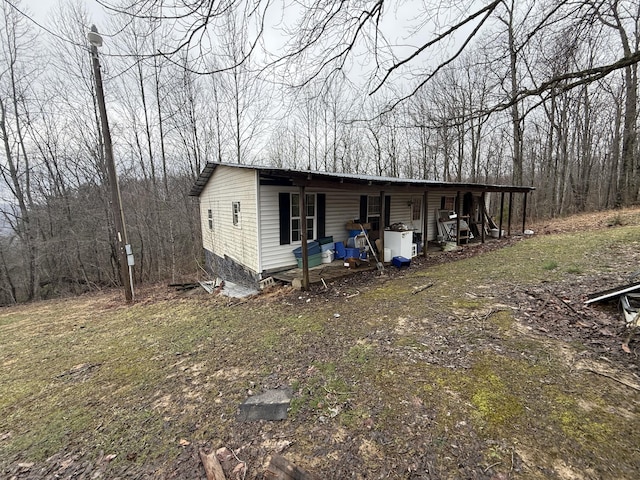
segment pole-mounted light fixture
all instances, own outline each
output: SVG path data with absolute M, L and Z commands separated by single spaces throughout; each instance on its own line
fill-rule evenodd
M 97 48 L 102 47 L 103 43 L 103 39 L 102 38 L 99 34 L 95 25 L 92 25 L 91 28 L 90 32 L 88 34 L 88 40 L 91 45 Z

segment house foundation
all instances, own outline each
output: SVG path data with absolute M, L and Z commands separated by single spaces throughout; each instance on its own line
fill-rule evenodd
M 205 248 L 205 269 L 213 278 L 219 278 L 241 285 L 253 288 L 257 287 L 260 280 L 259 275 L 251 271 L 228 256 L 221 257 L 210 251 Z

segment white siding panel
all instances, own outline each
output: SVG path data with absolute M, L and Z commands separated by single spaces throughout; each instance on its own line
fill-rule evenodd
M 428 206 L 427 204 L 428 212 L 428 232 L 426 240 L 428 241 L 432 241 L 436 240 L 438 234 L 438 230 L 436 222 L 436 210 L 440 210 L 441 201 L 441 197 L 445 194 L 442 192 L 435 192 L 429 191 L 428 196 Z
M 262 270 L 272 270 L 296 265 L 296 260 L 292 252 L 296 248 L 300 246 L 302 242 L 296 242 L 286 245 L 280 245 L 279 220 L 279 201 L 278 194 L 281 192 L 298 193 L 298 188 L 288 187 L 260 186 L 260 200 L 261 248 Z M 346 224 L 349 220 L 357 219 L 359 215 L 359 207 L 360 197 L 359 193 L 340 190 L 318 189 L 307 188 L 305 193 L 326 193 L 326 212 L 325 235 L 334 237 L 334 241 L 346 241 L 347 237 Z
M 261 258 L 262 263 L 260 271 L 295 265 L 295 259 L 291 251 L 293 247 L 287 245 L 279 246 L 279 202 L 278 193 L 282 191 L 294 192 L 296 189 L 290 188 L 266 186 L 260 186 L 260 199 L 259 203 L 260 211 L 260 226 L 261 236 L 260 240 Z
M 254 271 L 259 272 L 258 250 L 257 211 L 257 174 L 254 170 L 232 168 L 220 165 L 216 168 L 200 196 L 201 227 L 204 247 L 219 256 L 227 255 L 243 265 Z M 239 226 L 233 225 L 233 213 L 232 206 L 233 202 L 240 202 L 240 219 Z M 208 215 L 209 208 L 213 213 L 213 230 L 209 230 Z
M 410 227 L 414 226 L 416 230 L 421 231 L 422 227 L 419 225 L 413 225 L 411 220 L 412 210 L 408 204 L 412 199 L 414 195 L 406 193 L 396 194 L 391 193 L 390 220 L 390 224 L 392 224 L 401 222 Z
M 335 241 L 341 241 L 346 243 L 348 236 L 348 232 L 346 228 L 347 222 L 359 219 L 360 213 L 360 193 L 341 190 L 336 190 L 332 191 L 327 191 L 326 231 L 326 236 L 333 236 Z

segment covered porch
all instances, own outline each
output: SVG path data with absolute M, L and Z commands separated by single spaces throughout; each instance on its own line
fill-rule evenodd
M 337 280 L 360 274 L 377 270 L 377 264 L 372 255 L 368 260 L 359 260 L 356 266 L 346 267 L 343 259 L 337 259 L 331 262 L 308 268 L 308 286 L 327 285 Z M 272 273 L 270 277 L 278 281 L 289 284 L 297 288 L 302 288 L 305 273 L 303 268 L 294 268 Z M 435 241 L 429 241 L 421 254 L 410 260 L 416 263 L 423 263 L 426 258 L 437 260 L 442 256 L 452 251 L 450 248 L 443 248 Z M 487 238 L 483 241 L 477 238 L 464 245 L 458 246 L 453 250 L 472 249 L 479 247 L 488 242 L 501 242 L 505 239 Z M 398 271 L 407 267 L 396 267 L 390 262 L 383 262 L 385 271 Z

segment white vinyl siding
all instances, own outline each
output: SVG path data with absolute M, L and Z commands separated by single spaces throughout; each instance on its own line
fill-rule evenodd
M 211 177 L 200 196 L 200 207 L 202 223 L 203 241 L 203 247 L 221 257 L 228 256 L 254 271 L 259 273 L 257 215 L 257 174 L 255 170 L 249 169 L 240 169 L 223 166 L 218 166 Z M 214 229 L 208 229 L 210 219 Z M 212 219 L 208 214 L 210 209 L 212 213 Z
M 279 224 L 279 201 L 278 194 L 281 192 L 298 193 L 298 188 L 288 187 L 260 186 L 261 226 L 261 237 L 262 270 L 272 270 L 296 265 L 296 260 L 292 251 L 301 245 L 300 241 L 285 245 L 280 245 Z M 342 190 L 316 189 L 306 188 L 306 194 L 321 193 L 326 193 L 325 230 L 325 236 L 334 236 L 334 241 L 346 241 L 347 236 L 346 223 L 350 220 L 357 219 L 359 215 L 360 196 L 359 192 L 350 192 Z

